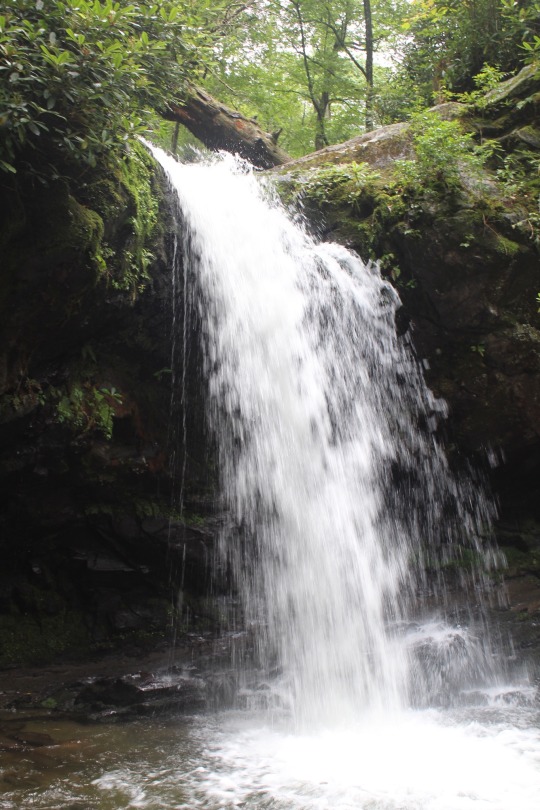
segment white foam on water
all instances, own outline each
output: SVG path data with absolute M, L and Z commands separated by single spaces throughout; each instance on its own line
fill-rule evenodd
M 130 768 L 116 767 L 91 783 L 96 789 L 91 807 L 138 807 L 147 810 L 213 810 L 239 808 L 265 810 L 537 810 L 540 793 L 540 734 L 538 713 L 501 711 L 491 721 L 476 710 L 467 718 L 433 710 L 418 712 L 403 712 L 391 717 L 377 713 L 365 717 L 363 722 L 306 733 L 267 725 L 268 716 L 228 714 L 197 722 L 190 731 L 191 742 L 178 749 L 172 736 L 159 765 L 142 757 Z M 36 802 L 37 808 L 54 805 Z
M 372 715 L 360 725 L 323 730 L 313 734 L 289 733 L 266 727 L 240 728 L 219 733 L 216 744 L 207 751 L 208 770 L 200 776 L 210 807 L 266 807 L 329 810 L 495 810 L 538 810 L 540 794 L 540 732 L 538 728 L 519 728 L 504 721 L 489 726 L 479 720 L 452 725 L 449 717 L 432 711 L 423 713 L 405 713 L 390 720 L 388 716 Z

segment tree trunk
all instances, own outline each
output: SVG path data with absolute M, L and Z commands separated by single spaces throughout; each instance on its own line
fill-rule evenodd
M 221 149 L 238 154 L 259 168 L 270 168 L 285 163 L 292 158 L 276 144 L 281 131 L 271 134 L 263 131 L 254 119 L 249 119 L 221 103 L 200 88 L 194 87 L 189 97 L 180 105 L 171 105 L 163 115 L 165 119 L 181 123 L 210 149 Z
M 365 121 L 366 131 L 372 131 L 374 127 L 373 114 L 374 81 L 373 72 L 373 52 L 374 48 L 372 15 L 371 4 L 370 0 L 363 0 L 365 24 L 365 42 L 366 52 L 365 73 L 367 84 L 366 104 L 365 113 Z
M 329 111 L 330 98 L 328 92 L 324 91 L 322 94 L 315 107 L 316 115 L 315 146 L 315 150 L 319 150 L 329 145 L 329 142 L 326 133 L 325 121 L 328 117 Z

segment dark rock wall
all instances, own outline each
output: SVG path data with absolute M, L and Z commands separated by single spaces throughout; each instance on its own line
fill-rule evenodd
M 183 579 L 182 605 L 195 626 L 213 627 L 216 619 L 206 604 L 214 530 L 212 473 L 205 444 L 198 375 L 192 368 L 188 395 L 193 405 L 188 422 L 189 447 L 177 446 L 172 459 L 170 409 L 172 379 L 182 368 L 171 369 L 172 280 L 170 256 L 173 225 L 168 201 L 144 152 L 136 151 L 117 175 L 96 172 L 82 184 L 61 180 L 44 188 L 33 178 L 11 180 L 2 195 L 0 325 L 0 554 L 0 665 L 48 661 L 61 654 L 81 654 L 128 645 L 146 646 L 169 634 L 178 617 L 178 583 Z M 185 510 L 180 512 L 176 467 L 187 452 Z

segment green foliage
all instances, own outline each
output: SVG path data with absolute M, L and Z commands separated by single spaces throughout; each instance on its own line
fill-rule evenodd
M 0 20 L 0 171 L 29 171 L 44 179 L 84 171 L 105 161 L 115 165 L 127 142 L 150 126 L 165 145 L 171 126 L 157 124 L 159 111 L 179 100 L 190 81 L 204 81 L 210 91 L 248 115 L 258 115 L 262 126 L 271 132 L 284 128 L 281 143 L 292 155 L 301 155 L 315 146 L 342 141 L 360 132 L 369 118 L 381 125 L 409 118 L 431 100 L 432 93 L 467 92 L 469 101 L 481 103 L 482 91 L 502 73 L 517 66 L 521 58 L 533 58 L 539 46 L 538 1 L 484 0 L 371 0 L 373 23 L 373 51 L 385 53 L 385 67 L 375 62 L 372 91 L 369 86 L 366 5 L 362 0 L 259 0 L 241 4 L 230 0 L 165 0 L 161 3 L 115 0 L 6 0 Z M 402 68 L 389 69 L 387 52 L 402 54 Z M 478 74 L 475 87 L 470 76 Z
M 374 98 L 374 112 L 377 122 L 382 126 L 409 120 L 413 115 L 425 108 L 425 102 L 423 98 L 422 90 L 412 78 L 402 71 L 387 68 L 376 71 L 377 80 Z
M 534 32 L 539 24 L 538 7 L 540 0 L 415 0 L 372 0 L 374 52 L 383 58 L 375 58 L 373 94 L 369 92 L 366 72 L 367 48 L 363 3 L 358 0 L 268 0 L 263 6 L 251 3 L 244 16 L 245 26 L 231 39 L 222 40 L 210 87 L 211 91 L 248 115 L 257 115 L 264 128 L 271 132 L 283 128 L 280 144 L 293 156 L 304 154 L 316 146 L 343 141 L 363 131 L 368 103 L 373 103 L 372 116 L 375 124 L 383 125 L 408 119 L 426 107 L 462 93 L 460 100 L 482 107 L 485 92 L 507 74 L 515 71 L 528 58 L 524 48 L 537 48 Z
M 501 0 L 503 15 L 512 34 L 514 39 L 520 41 L 523 61 L 529 63 L 538 61 L 540 54 L 540 0 Z
M 0 171 L 25 171 L 46 180 L 64 175 L 79 177 L 104 163 L 115 167 L 135 135 L 151 128 L 164 146 L 170 137 L 170 124 L 159 124 L 159 112 L 180 99 L 191 81 L 203 82 L 212 93 L 248 115 L 257 115 L 264 130 L 283 130 L 280 144 L 293 155 L 358 135 L 372 118 L 379 125 L 413 117 L 433 99 L 462 92 L 461 100 L 482 106 L 483 92 L 524 59 L 535 59 L 540 44 L 539 0 L 375 0 L 258 0 L 238 4 L 233 0 L 168 0 L 158 3 L 123 0 L 5 0 L 0 18 Z M 366 9 L 372 7 L 374 53 L 383 55 L 371 78 L 368 60 Z M 148 257 L 136 249 L 126 265 L 144 266 Z M 111 283 L 137 287 L 137 270 L 127 282 L 111 279 Z M 389 52 L 395 56 L 394 67 L 389 68 Z
M 484 109 L 487 103 L 486 94 L 506 78 L 506 74 L 497 68 L 487 64 L 485 64 L 482 69 L 472 80 L 475 86 L 474 90 L 458 94 L 450 94 L 450 96 L 463 103 L 472 104 L 478 109 Z
M 485 354 L 485 346 L 482 344 L 475 344 L 477 345 L 472 345 L 470 346 L 471 352 L 472 352 L 478 355 L 483 358 Z
M 248 115 L 258 115 L 260 123 L 268 132 L 283 128 L 280 143 L 292 156 L 301 155 L 327 143 L 341 142 L 364 130 L 368 97 L 364 3 L 360 0 L 270 0 L 262 5 L 251 3 L 245 12 L 244 25 L 235 35 L 220 42 L 217 63 L 209 82 L 211 92 Z M 393 47 L 407 4 L 406 0 L 379 0 L 371 3 L 375 53 Z M 376 96 L 388 77 L 388 69 L 375 65 L 374 74 Z M 379 116 L 378 123 L 387 123 Z
M 113 423 L 113 418 L 122 404 L 122 396 L 116 388 L 97 387 L 94 383 L 88 382 L 72 384 L 66 392 L 62 392 L 57 389 L 51 390 L 51 397 L 58 397 L 56 408 L 56 415 L 59 422 L 67 424 L 78 432 L 86 432 L 92 430 L 97 430 L 104 434 L 105 438 L 110 439 L 112 435 Z
M 441 100 L 445 92 L 465 92 L 474 90 L 473 78 L 481 71 L 483 65 L 488 64 L 504 72 L 516 71 L 523 60 L 520 47 L 524 34 L 519 18 L 524 8 L 530 8 L 536 1 L 505 2 L 504 0 L 411 0 L 410 13 L 404 28 L 407 37 L 403 50 L 403 71 L 418 85 L 427 104 Z
M 464 133 L 459 122 L 444 120 L 435 112 L 429 111 L 415 114 L 410 121 L 416 160 L 400 160 L 395 163 L 400 178 L 408 186 L 428 186 L 458 188 L 461 184 L 461 173 L 465 168 L 468 173 L 478 174 L 493 151 L 489 145 L 477 146 L 474 142 L 472 134 Z
M 26 167 L 45 177 L 54 176 L 70 163 L 94 166 L 104 157 L 120 150 L 125 142 L 144 129 L 145 110 L 162 107 L 180 93 L 185 81 L 198 75 L 204 60 L 209 57 L 211 41 L 208 25 L 213 13 L 204 2 L 198 11 L 190 4 L 178 4 L 169 0 L 159 4 L 104 0 L 6 0 L 0 20 L 0 106 L 2 113 L 0 132 L 0 168 L 14 173 L 22 159 Z
M 498 157 L 499 166 L 496 173 L 506 197 L 522 214 L 520 219 L 513 223 L 512 227 L 525 234 L 538 245 L 540 245 L 540 156 L 530 150 L 524 149 L 518 149 L 511 153 Z

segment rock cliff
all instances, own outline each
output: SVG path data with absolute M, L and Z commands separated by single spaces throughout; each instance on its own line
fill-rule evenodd
M 63 178 L 43 186 L 36 177 L 19 175 L 4 182 L 2 197 L 2 251 L 0 383 L 0 489 L 1 493 L 0 666 L 50 660 L 64 653 L 81 654 L 128 645 L 145 648 L 170 633 L 177 604 L 190 613 L 194 627 L 212 627 L 215 620 L 207 605 L 213 476 L 197 402 L 199 379 L 196 367 L 190 371 L 189 447 L 176 446 L 176 465 L 187 455 L 184 508 L 179 509 L 178 478 L 170 451 L 172 377 L 183 369 L 171 369 L 172 277 L 172 229 L 170 207 L 150 159 L 143 148 L 135 148 L 116 171 L 97 169 L 78 181 Z M 177 599 L 180 573 L 185 583 L 185 593 Z
M 195 347 L 186 370 L 188 407 L 171 395 L 173 376 L 183 372 L 171 364 L 172 224 L 167 198 L 145 153 L 137 148 L 115 174 L 97 169 L 84 178 L 58 179 L 44 187 L 33 177 L 4 179 L 2 193 L 0 308 L 0 487 L 2 492 L 0 599 L 1 667 L 129 646 L 141 649 L 167 635 L 173 626 L 208 634 L 219 628 L 219 613 L 207 598 L 213 540 L 221 520 L 215 509 L 215 471 L 203 417 L 203 392 Z M 399 328 L 410 329 L 416 352 L 425 363 L 430 386 L 449 403 L 450 416 L 445 429 L 455 460 L 473 457 L 488 470 L 502 511 L 498 535 L 508 550 L 511 595 L 516 612 L 533 617 L 540 609 L 540 366 L 538 165 L 540 81 L 531 68 L 468 105 L 452 102 L 436 109 L 432 124 L 396 124 L 287 164 L 278 170 L 283 197 L 302 208 L 322 237 L 345 242 L 366 258 L 378 259 L 403 299 Z M 452 126 L 456 121 L 471 136 L 470 145 L 485 146 L 487 157 L 461 158 L 468 151 Z M 422 164 L 431 147 L 435 159 Z

